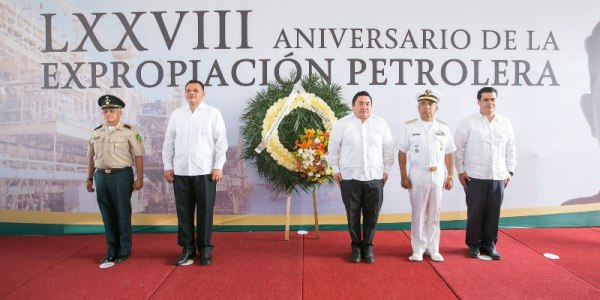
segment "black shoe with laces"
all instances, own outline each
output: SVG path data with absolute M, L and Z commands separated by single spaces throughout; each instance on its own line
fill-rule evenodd
M 355 263 L 357 263 L 361 261 L 361 251 L 360 247 L 356 246 L 352 246 L 351 251 L 351 261 Z
M 111 255 L 107 255 L 101 259 L 100 264 L 108 263 L 111 262 L 115 262 L 115 257 Z
M 494 260 L 501 260 L 502 258 L 502 257 L 496 249 L 486 247 L 481 249 L 481 252 L 491 257 L 493 261 Z
M 208 252 L 202 252 L 201 257 L 200 264 L 206 266 L 211 264 L 212 262 L 212 257 L 211 252 L 206 251 Z
M 115 264 L 115 257 L 112 255 L 107 255 L 101 259 L 99 266 L 100 269 L 103 269 L 113 267 Z
M 364 258 L 367 263 L 374 263 L 375 261 L 375 257 L 373 251 L 373 246 L 367 246 L 363 251 Z
M 194 262 L 191 260 L 195 255 L 195 250 L 185 249 L 181 252 L 183 253 L 175 260 L 174 265 L 183 266 L 189 265 Z
M 120 263 L 123 262 L 129 258 L 129 255 L 120 255 L 116 257 L 114 262 L 116 263 Z
M 469 250 L 468 250 L 470 257 L 475 258 L 476 258 L 480 255 L 480 251 L 478 247 L 469 247 Z

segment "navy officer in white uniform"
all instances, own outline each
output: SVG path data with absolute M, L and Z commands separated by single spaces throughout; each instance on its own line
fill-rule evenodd
M 412 210 L 411 225 L 411 236 L 412 254 L 409 258 L 410 261 L 422 261 L 425 253 L 434 261 L 442 262 L 445 258 L 439 253 L 440 231 L 440 210 L 443 188 L 450 190 L 453 186 L 453 170 L 454 164 L 453 153 L 456 149 L 451 132 L 447 125 L 434 118 L 442 95 L 433 89 L 428 89 L 417 95 L 419 118 L 414 119 L 407 122 L 403 133 L 396 142 L 396 147 L 399 151 L 398 157 L 401 176 L 401 186 L 409 191 Z M 410 172 L 407 170 L 410 165 Z

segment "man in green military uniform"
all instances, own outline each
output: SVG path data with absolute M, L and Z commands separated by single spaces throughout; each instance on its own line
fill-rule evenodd
M 86 187 L 89 192 L 95 192 L 93 185 L 95 181 L 97 200 L 105 228 L 105 235 L 108 249 L 106 255 L 102 258 L 99 268 L 111 267 L 116 263 L 124 261 L 129 257 L 131 250 L 132 238 L 131 217 L 132 211 L 130 198 L 134 190 L 140 190 L 143 185 L 143 162 L 142 157 L 145 151 L 141 136 L 135 127 L 122 123 L 120 119 L 125 103 L 117 97 L 112 95 L 103 95 L 97 100 L 106 123 L 94 129 L 88 146 L 88 176 L 86 180 Z M 135 161 L 136 180 L 132 167 Z

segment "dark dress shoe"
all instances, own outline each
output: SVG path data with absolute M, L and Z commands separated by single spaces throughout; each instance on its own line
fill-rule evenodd
M 129 255 L 121 255 L 117 256 L 114 262 L 116 263 L 120 263 L 123 262 L 129 258 Z
M 351 261 L 355 263 L 357 263 L 361 261 L 361 251 L 360 247 L 356 246 L 352 246 L 351 251 Z
M 115 260 L 114 256 L 107 255 L 101 259 L 100 264 L 102 264 L 110 262 L 115 262 Z
M 174 265 L 179 265 L 177 266 L 185 265 L 189 265 L 188 261 L 195 256 L 195 251 L 189 250 L 190 249 L 185 249 L 181 252 L 183 253 L 175 260 Z
M 100 269 L 103 269 L 113 267 L 115 264 L 115 257 L 111 255 L 107 255 L 101 259 L 99 266 Z
M 212 262 L 212 256 L 210 252 L 206 252 L 201 254 L 201 259 L 200 264 L 206 266 L 211 264 Z
M 469 250 L 468 250 L 470 257 L 475 258 L 476 258 L 480 255 L 480 251 L 478 247 L 469 247 Z
M 489 248 L 482 248 L 482 252 L 489 256 L 494 260 L 501 260 L 502 258 L 502 257 L 497 250 Z
M 364 258 L 367 263 L 374 263 L 375 261 L 375 257 L 373 253 L 373 246 L 369 246 L 365 248 L 363 252 Z

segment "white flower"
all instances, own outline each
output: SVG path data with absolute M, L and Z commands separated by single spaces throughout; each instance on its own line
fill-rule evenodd
M 312 161 L 314 158 L 312 154 L 308 151 L 305 151 L 302 155 L 302 159 L 305 161 Z

